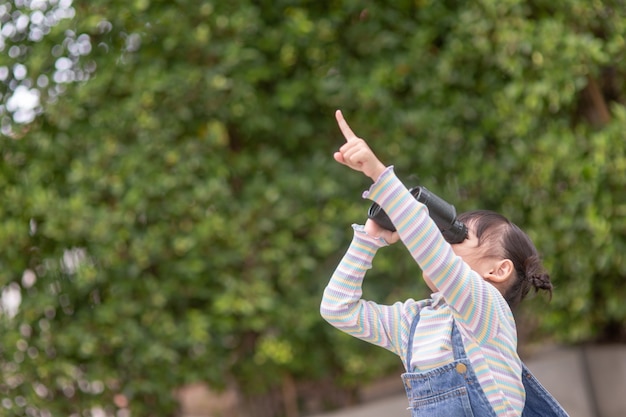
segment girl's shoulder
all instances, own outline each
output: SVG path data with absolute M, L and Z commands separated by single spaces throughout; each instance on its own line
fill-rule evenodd
M 432 310 L 433 308 L 438 309 L 447 306 L 442 302 L 440 303 L 436 300 L 438 299 L 428 298 L 416 300 L 411 298 L 404 301 L 403 306 L 403 314 L 407 320 L 412 321 L 412 319 L 428 310 Z

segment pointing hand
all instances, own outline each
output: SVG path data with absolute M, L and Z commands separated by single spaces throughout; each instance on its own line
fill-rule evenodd
M 376 181 L 380 175 L 386 168 L 384 164 L 379 160 L 364 140 L 356 136 L 345 120 L 340 110 L 336 110 L 335 116 L 340 129 L 347 142 L 334 154 L 334 159 L 338 162 L 363 173 L 374 181 Z

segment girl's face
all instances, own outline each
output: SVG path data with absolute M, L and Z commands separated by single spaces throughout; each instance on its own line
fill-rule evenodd
M 471 228 L 468 228 L 468 238 L 461 243 L 453 244 L 451 246 L 456 255 L 460 257 L 476 272 L 483 277 L 492 271 L 496 258 L 490 256 L 486 256 L 485 250 L 488 245 L 479 246 L 479 242 L 474 232 Z
M 469 265 L 471 269 L 478 273 L 484 279 L 490 281 L 494 281 L 494 274 L 501 265 L 502 259 L 496 256 L 491 256 L 486 253 L 489 247 L 489 243 L 484 243 L 479 246 L 479 241 L 471 225 L 468 225 L 468 238 L 460 243 L 450 245 L 455 254 L 463 259 L 465 263 Z M 424 280 L 432 291 L 437 292 L 437 288 L 427 276 L 423 276 Z

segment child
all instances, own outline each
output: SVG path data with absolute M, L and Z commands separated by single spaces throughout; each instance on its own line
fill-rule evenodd
M 561 407 L 527 370 L 516 353 L 517 335 L 511 308 L 522 300 L 531 287 L 552 291 L 549 275 L 543 272 L 539 256 L 531 240 L 516 226 L 500 215 L 489 211 L 477 211 L 464 214 L 458 217 L 468 228 L 468 238 L 461 243 L 449 245 L 429 216 L 427 207 L 416 200 L 394 174 L 393 169 L 382 164 L 364 141 L 354 134 L 338 110 L 335 117 L 347 142 L 333 155 L 337 161 L 371 178 L 374 183 L 363 196 L 379 204 L 391 219 L 397 231 L 384 230 L 369 218 L 363 227 L 354 225 L 354 236 L 350 247 L 335 271 L 325 291 L 321 305 L 321 314 L 329 323 L 347 333 L 390 350 L 401 357 L 407 371 L 402 377 L 413 417 L 453 416 L 568 416 Z M 425 282 L 433 292 L 429 299 L 418 301 L 411 299 L 386 306 L 361 299 L 363 279 L 378 248 L 402 241 L 422 270 Z

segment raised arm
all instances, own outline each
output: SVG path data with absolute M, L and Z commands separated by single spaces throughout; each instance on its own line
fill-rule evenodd
M 391 306 L 382 305 L 362 299 L 362 283 L 366 273 L 372 266 L 372 260 L 379 247 L 387 245 L 384 240 L 374 238 L 366 233 L 362 226 L 353 226 L 355 230 L 353 240 L 349 248 L 333 274 L 329 283 L 324 292 L 320 310 L 322 317 L 335 327 L 353 336 L 387 349 L 402 357 L 406 356 L 400 351 L 404 345 L 403 340 L 408 339 L 409 317 L 413 317 L 418 305 L 411 299 L 404 303 L 398 302 Z
M 510 314 L 506 302 L 495 287 L 487 282 L 460 257 L 455 254 L 450 244 L 446 242 L 438 228 L 429 216 L 426 206 L 417 201 L 389 168 L 380 176 L 378 180 L 364 196 L 376 202 L 383 208 L 397 228 L 400 238 L 424 273 L 443 295 L 446 301 L 456 313 L 456 318 L 464 323 L 466 328 L 480 341 L 488 340 L 497 333 L 499 320 Z

